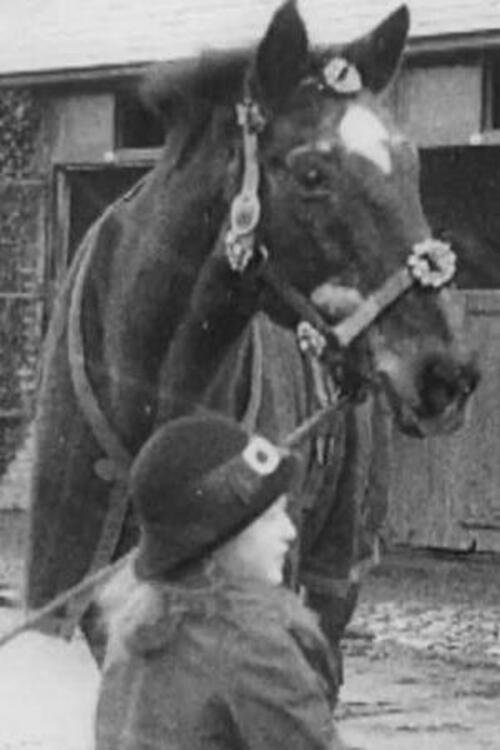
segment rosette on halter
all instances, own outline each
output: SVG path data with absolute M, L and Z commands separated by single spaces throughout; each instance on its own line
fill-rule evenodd
M 456 269 L 456 256 L 448 243 L 433 238 L 429 238 L 419 243 L 415 244 L 407 261 L 408 266 L 413 276 L 422 286 L 437 289 L 448 283 L 454 276 Z

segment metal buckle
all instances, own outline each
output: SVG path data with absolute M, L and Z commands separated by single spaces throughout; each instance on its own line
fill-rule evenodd
M 414 279 L 423 286 L 438 289 L 448 283 L 454 276 L 456 269 L 456 256 L 449 244 L 433 238 L 429 238 L 414 245 L 411 253 L 407 260 L 407 264 Z
M 326 339 L 312 324 L 307 321 L 302 321 L 298 324 L 296 333 L 298 341 L 298 345 L 301 352 L 312 355 L 317 358 L 321 357 L 326 347 L 327 343 Z
M 242 236 L 251 233 L 256 227 L 259 221 L 261 211 L 260 206 L 260 202 L 256 194 L 252 194 L 249 192 L 240 192 L 234 199 L 231 206 L 230 223 L 231 221 L 231 230 L 235 236 Z
M 256 251 L 253 234 L 241 236 L 235 235 L 230 228 L 225 237 L 225 252 L 228 263 L 232 271 L 242 273 L 246 270 L 251 261 L 255 260 L 254 269 L 260 268 L 267 262 L 269 255 L 267 248 L 263 245 L 258 246 Z
M 225 250 L 228 263 L 233 272 L 243 273 L 252 259 L 254 254 L 254 238 L 252 234 L 243 236 L 237 235 L 229 228 L 225 238 Z
M 256 133 L 262 132 L 266 124 L 266 119 L 258 103 L 250 99 L 245 99 L 244 101 L 236 104 L 236 112 L 238 125 L 249 132 Z

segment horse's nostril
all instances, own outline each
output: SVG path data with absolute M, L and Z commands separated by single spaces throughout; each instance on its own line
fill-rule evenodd
M 421 365 L 417 380 L 417 388 L 426 416 L 436 416 L 440 414 L 453 402 L 464 404 L 468 397 L 475 389 L 479 381 L 479 374 L 475 366 L 471 364 L 463 364 L 458 362 L 453 358 L 440 353 L 436 355 L 427 357 Z
M 461 367 L 460 374 L 460 378 L 458 388 L 461 395 L 466 397 L 472 394 L 478 385 L 480 380 L 480 376 L 479 372 L 474 364 L 466 364 Z

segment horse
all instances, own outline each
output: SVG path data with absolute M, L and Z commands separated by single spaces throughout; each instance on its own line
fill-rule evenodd
M 402 5 L 366 35 L 344 45 L 316 48 L 310 46 L 306 27 L 293 0 L 278 8 L 256 48 L 202 54 L 201 59 L 159 69 L 146 80 L 144 97 L 168 125 L 165 147 L 155 168 L 104 212 L 82 241 L 57 300 L 45 344 L 42 379 L 38 397 L 26 592 L 28 607 L 40 607 L 96 569 L 130 549 L 138 538 L 125 484 L 131 459 L 159 424 L 200 407 L 216 408 L 276 440 L 320 405 L 332 402 L 340 387 L 354 405 L 338 415 L 304 446 L 305 479 L 292 504 L 300 526 L 300 548 L 292 578 L 307 587 L 309 600 L 333 644 L 337 643 L 352 609 L 350 568 L 353 561 L 357 497 L 368 484 L 386 481 L 367 459 L 365 433 L 380 443 L 387 408 L 400 431 L 417 436 L 451 431 L 462 423 L 464 407 L 478 380 L 478 369 L 457 326 L 446 290 L 429 265 L 430 286 L 407 284 L 385 302 L 377 320 L 372 308 L 386 280 L 407 278 L 409 255 L 416 266 L 432 247 L 449 254 L 445 245 L 433 239 L 421 206 L 418 181 L 418 153 L 384 108 L 383 95 L 398 69 L 409 26 L 409 11 Z M 93 605 L 86 599 L 64 607 L 43 624 L 47 631 L 68 635 L 80 621 L 92 646 L 97 643 Z M 365 319 L 352 346 L 330 332 L 360 319 Z M 298 347 L 295 331 L 305 321 Z M 371 387 L 375 395 L 362 402 Z

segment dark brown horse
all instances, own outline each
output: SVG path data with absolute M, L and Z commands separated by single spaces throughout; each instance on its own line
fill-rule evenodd
M 322 320 L 339 320 L 406 263 L 410 252 L 433 242 L 420 205 L 417 150 L 403 137 L 379 100 L 397 68 L 408 29 L 408 12 L 403 6 L 369 35 L 341 48 L 312 50 L 294 2 L 287 2 L 275 15 L 257 50 L 214 56 L 155 75 L 149 83 L 149 98 L 168 123 L 168 141 L 158 165 L 139 185 L 107 210 L 83 241 L 60 296 L 48 335 L 38 413 L 27 594 L 30 607 L 42 604 L 133 544 L 137 533 L 124 496 L 127 463 L 159 423 L 203 404 L 229 412 L 270 436 L 282 435 L 331 394 L 333 376 L 354 394 L 360 382 L 383 385 L 400 429 L 419 436 L 456 427 L 478 376 L 460 337 L 456 337 L 445 295 L 416 286 L 394 303 L 353 349 L 335 361 L 335 369 L 312 363 L 299 352 L 293 332 L 304 308 Z M 339 635 L 339 599 L 346 596 L 353 553 L 353 487 L 366 484 L 370 469 L 361 471 L 355 454 L 372 422 L 368 414 L 352 410 L 336 420 L 305 448 L 308 472 L 296 502 L 297 516 L 304 516 L 300 578 L 308 583 L 310 597 L 333 641 Z M 253 225 L 239 240 L 230 206 L 243 185 L 245 202 L 236 223 Z M 60 613 L 63 621 L 81 617 L 84 606 Z M 253 256 L 244 253 L 251 235 Z

